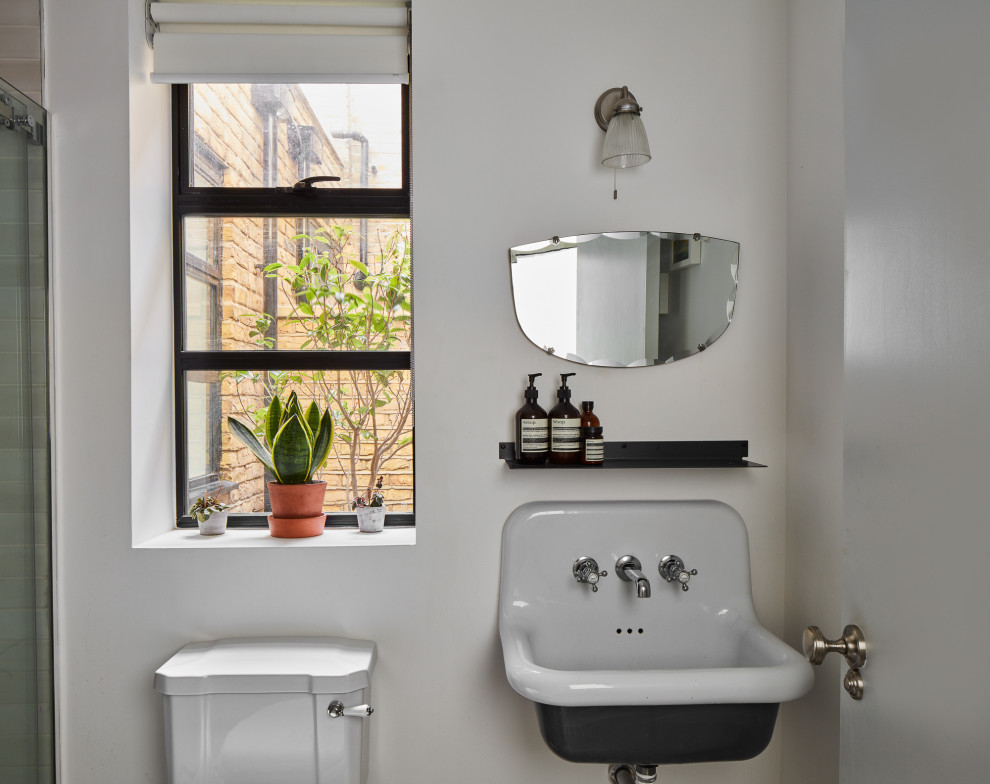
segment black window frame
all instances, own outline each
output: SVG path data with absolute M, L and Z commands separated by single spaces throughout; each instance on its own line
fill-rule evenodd
M 299 192 L 283 185 L 273 188 L 196 187 L 190 184 L 190 150 L 189 85 L 172 85 L 173 334 L 175 417 L 177 527 L 196 528 L 196 520 L 186 514 L 187 452 L 187 409 L 185 377 L 188 372 L 247 370 L 404 370 L 412 373 L 411 350 L 370 351 L 240 350 L 191 351 L 184 349 L 185 257 L 183 229 L 185 216 L 226 218 L 239 217 L 411 219 L 410 124 L 410 87 L 406 84 L 401 85 L 402 188 L 314 188 Z M 266 514 L 231 514 L 228 528 L 268 528 Z M 326 528 L 357 526 L 355 513 L 329 513 Z M 388 513 L 386 526 L 415 526 L 415 513 Z M 413 465 L 415 473 L 415 420 L 413 424 Z M 415 479 L 413 485 L 415 510 Z
M 218 345 L 220 337 L 219 316 L 222 300 L 221 255 L 221 220 L 217 218 L 205 218 L 207 238 L 206 257 L 200 258 L 183 246 L 183 255 L 185 275 L 184 286 L 190 278 L 206 285 L 210 312 L 208 343 L 212 346 Z M 222 482 L 219 477 L 219 467 L 221 455 L 220 411 L 220 385 L 214 381 L 206 381 L 207 387 L 209 418 L 212 425 L 207 436 L 209 452 L 207 462 L 207 471 L 203 475 L 188 477 L 188 494 L 195 496 L 216 496 L 229 489 L 230 483 Z M 222 186 L 227 165 L 197 136 L 194 141 L 193 168 L 197 175 L 216 186 Z

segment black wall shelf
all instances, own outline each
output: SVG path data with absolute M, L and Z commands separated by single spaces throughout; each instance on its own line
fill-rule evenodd
M 516 442 L 499 442 L 499 456 L 510 469 L 560 469 L 564 470 L 587 469 L 591 470 L 625 468 L 765 468 L 765 465 L 748 460 L 748 440 L 732 441 L 605 441 L 605 461 L 601 466 L 555 465 L 548 463 L 541 465 L 531 465 L 520 463 L 516 458 Z

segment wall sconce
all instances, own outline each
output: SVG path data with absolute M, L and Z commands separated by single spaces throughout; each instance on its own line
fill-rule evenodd
M 644 126 L 640 117 L 642 109 L 626 86 L 605 91 L 596 102 L 594 112 L 597 123 L 606 132 L 601 161 L 602 165 L 615 169 L 640 166 L 651 160 L 649 144 Z M 613 187 L 613 198 L 617 198 L 617 190 Z

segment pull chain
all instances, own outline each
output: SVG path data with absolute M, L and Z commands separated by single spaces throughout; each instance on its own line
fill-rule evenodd
M 613 168 L 613 200 L 617 200 L 616 173 L 617 169 Z

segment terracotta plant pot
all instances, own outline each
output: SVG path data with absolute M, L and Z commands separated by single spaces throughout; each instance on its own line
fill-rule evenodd
M 286 485 L 273 482 L 268 482 L 268 487 L 272 510 L 272 514 L 268 517 L 271 536 L 278 538 L 301 538 L 321 535 L 324 530 L 326 516 L 322 511 L 326 488 L 325 480 L 302 484 Z

